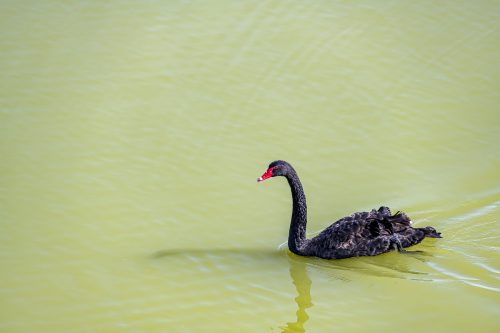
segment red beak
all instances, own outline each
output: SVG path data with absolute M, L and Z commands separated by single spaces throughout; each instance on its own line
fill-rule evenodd
M 272 167 L 268 169 L 262 176 L 257 179 L 258 182 L 264 181 L 265 180 L 271 177 L 272 177 L 272 172 L 275 167 Z

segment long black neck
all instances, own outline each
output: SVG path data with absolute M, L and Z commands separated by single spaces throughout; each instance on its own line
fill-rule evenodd
M 300 181 L 296 172 L 292 169 L 286 176 L 291 189 L 293 204 L 293 208 L 290 227 L 289 231 L 288 246 L 293 253 L 300 254 L 302 253 L 301 248 L 305 245 L 306 239 L 307 211 L 306 198 Z

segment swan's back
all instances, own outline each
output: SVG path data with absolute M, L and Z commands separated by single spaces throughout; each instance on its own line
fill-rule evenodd
M 405 213 L 398 212 L 392 216 L 389 207 L 381 207 L 377 210 L 374 209 L 369 212 L 358 212 L 343 218 L 334 223 L 323 231 L 317 236 L 309 240 L 304 247 L 304 252 L 308 255 L 316 256 L 329 259 L 336 258 L 344 258 L 356 256 L 371 256 L 376 255 L 396 249 L 402 250 L 404 248 L 420 243 L 426 236 L 431 237 L 441 237 L 432 227 L 420 228 L 412 228 L 411 221 Z

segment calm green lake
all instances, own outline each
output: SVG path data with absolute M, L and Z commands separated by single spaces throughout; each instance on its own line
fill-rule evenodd
M 423 1 L 1 1 L 0 15 L 0 332 L 10 332 L 208 332 L 500 332 L 500 3 L 493 1 Z M 413 248 L 422 254 L 389 253 L 375 257 L 328 260 L 297 257 L 280 245 L 287 240 L 291 211 L 290 191 L 284 178 L 257 184 L 256 180 L 276 158 L 291 162 L 301 177 L 309 204 L 308 233 L 315 233 L 343 216 L 384 205 L 406 212 L 418 227 L 430 225 L 442 232 L 444 239 L 428 239 Z

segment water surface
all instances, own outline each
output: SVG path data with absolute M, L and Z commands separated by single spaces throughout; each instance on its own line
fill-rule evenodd
M 487 1 L 423 1 L 341 2 L 265 1 L 67 2 L 2 1 L 0 9 L 0 332 L 389 332 L 499 332 L 500 298 L 500 173 L 500 93 L 500 5 Z M 278 247 L 286 240 L 291 206 L 289 188 L 282 178 L 258 184 L 254 181 L 275 158 L 289 160 L 300 174 L 309 203 L 309 232 L 315 233 L 342 216 L 383 205 L 409 213 L 416 226 L 433 225 L 445 238 L 427 240 L 414 248 L 424 253 L 412 255 L 390 253 L 375 257 L 331 261 L 297 257 Z

